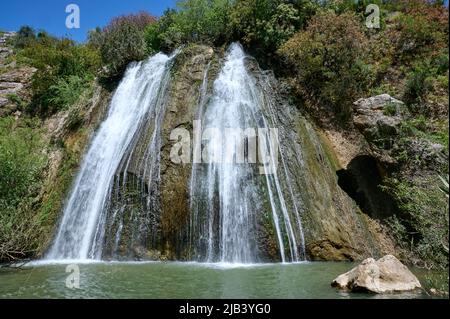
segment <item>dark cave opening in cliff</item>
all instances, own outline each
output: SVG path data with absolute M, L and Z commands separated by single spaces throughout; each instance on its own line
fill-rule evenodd
M 351 160 L 346 169 L 337 171 L 338 181 L 339 186 L 355 201 L 362 211 L 371 217 L 382 220 L 395 214 L 397 210 L 395 202 L 391 196 L 380 188 L 382 181 L 382 175 L 375 159 L 369 155 L 358 156 Z

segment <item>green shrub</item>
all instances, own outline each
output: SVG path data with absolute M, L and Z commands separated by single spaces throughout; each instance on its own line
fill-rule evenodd
M 442 75 L 449 71 L 449 52 L 448 47 L 441 51 L 435 60 L 436 70 L 437 74 L 441 74 Z
M 173 9 L 169 9 L 164 12 L 163 16 L 159 19 L 157 23 L 147 26 L 145 33 L 145 37 L 147 49 L 148 52 L 151 53 L 159 51 L 171 51 L 182 43 L 183 39 L 183 35 L 181 30 L 175 22 L 177 15 L 177 11 Z
M 82 78 L 76 75 L 71 75 L 70 77 L 64 78 L 59 79 L 55 85 L 49 86 L 50 94 L 49 103 L 58 106 L 58 108 L 66 108 L 75 103 L 86 89 L 90 86 L 90 84 L 93 79 L 92 77 L 88 77 Z
M 389 103 L 385 105 L 383 111 L 384 115 L 393 116 L 397 115 L 398 110 L 397 109 L 397 104 L 393 103 Z
M 60 39 L 53 38 L 47 35 L 43 35 L 34 42 L 29 44 L 29 46 L 19 51 L 18 56 L 19 62 L 31 65 L 38 69 L 32 79 L 32 102 L 29 107 L 28 112 L 35 114 L 46 115 L 51 114 L 63 108 L 67 107 L 67 102 L 75 100 L 73 96 L 81 93 L 81 86 L 76 79 L 89 80 L 90 82 L 100 68 L 101 60 L 98 51 L 85 45 L 76 45 L 73 41 L 66 39 Z M 62 96 L 64 89 L 64 83 L 71 86 L 75 91 Z M 70 99 L 68 94 L 73 94 Z
M 398 243 L 414 257 L 418 259 L 419 266 L 424 266 L 428 268 L 436 267 L 444 269 L 448 267 L 448 245 L 449 239 L 448 198 L 439 190 L 440 182 L 436 176 L 436 179 L 430 179 L 418 180 L 413 183 L 399 180 L 395 178 L 390 178 L 385 180 L 385 189 L 395 197 L 403 216 L 391 218 L 390 223 L 392 233 L 396 238 Z
M 410 103 L 419 102 L 422 97 L 429 91 L 432 89 L 431 67 L 428 63 L 421 63 L 415 66 L 412 71 L 408 74 L 407 78 L 405 94 L 406 100 Z
M 11 94 L 7 94 L 7 96 L 6 96 L 10 102 L 15 104 L 18 108 L 18 109 L 22 110 L 24 108 L 25 104 L 25 103 L 22 98 L 18 96 L 18 95 L 14 93 L 9 93 Z
M 184 41 L 189 42 L 204 42 L 216 44 L 223 44 L 229 37 L 230 28 L 229 17 L 231 4 L 231 0 L 184 0 L 177 3 L 179 10 L 176 16 L 175 23 L 182 32 L 184 37 Z
M 316 2 L 305 0 L 292 1 L 280 0 L 184 0 L 177 2 L 177 9 L 168 9 L 155 25 L 148 26 L 145 35 L 148 52 L 162 51 L 170 51 L 179 46 L 190 43 L 203 43 L 218 46 L 224 45 L 232 41 L 240 41 L 249 47 L 271 54 L 305 24 L 315 12 L 319 6 Z
M 324 11 L 313 17 L 306 29 L 298 33 L 282 46 L 278 52 L 289 70 L 293 71 L 294 76 L 302 97 L 320 103 L 325 106 L 333 107 L 336 113 L 345 117 L 350 114 L 352 102 L 366 92 L 373 78 L 373 72 L 367 62 L 367 39 L 361 29 L 361 25 L 353 13 L 346 13 L 339 15 L 329 11 Z
M 445 178 L 441 176 L 438 176 L 441 182 L 441 186 L 440 184 L 439 188 L 442 192 L 447 198 L 448 200 L 449 196 L 449 176 L 448 174 Z
M 297 31 L 304 26 L 309 19 L 313 16 L 318 8 L 318 4 L 313 1 L 297 1 L 293 2 L 280 0 L 237 0 L 233 8 L 231 15 L 233 28 L 235 37 L 254 49 L 261 50 L 267 53 L 271 53 L 275 52 L 277 48 L 291 37 Z
M 103 63 L 108 69 L 107 76 L 117 76 L 123 73 L 128 64 L 133 61 L 138 61 L 144 59 L 147 53 L 147 46 L 144 34 L 147 26 L 156 22 L 155 18 L 143 12 L 133 15 L 128 15 L 115 18 L 100 33 L 100 30 L 91 31 L 89 38 L 89 46 L 96 48 L 99 47 Z
M 12 41 L 15 48 L 24 48 L 28 46 L 36 40 L 36 35 L 35 31 L 32 27 L 28 26 L 22 26 L 19 30 L 16 35 Z
M 404 100 L 409 104 L 411 112 L 416 113 L 426 114 L 429 110 L 426 109 L 426 105 L 422 103 L 427 94 L 435 91 L 435 89 L 440 87 L 447 88 L 445 85 L 448 83 L 448 55 L 441 51 L 437 58 L 420 59 L 415 63 L 407 74 L 406 79 L 406 85 L 404 95 Z
M 398 23 L 393 31 L 398 33 L 397 40 L 397 50 L 398 58 L 402 61 L 408 61 L 413 57 L 439 50 L 448 46 L 448 12 L 439 7 L 427 4 L 423 4 L 418 8 L 411 7 L 406 13 L 400 15 L 398 19 Z
M 105 35 L 105 39 L 101 48 L 101 52 L 102 58 L 109 68 L 109 75 L 112 76 L 117 75 L 123 72 L 128 64 L 133 61 L 138 61 L 145 58 L 146 50 L 145 42 L 140 30 L 135 26 L 131 24 L 125 24 L 120 26 L 115 27 Z
M 164 14 L 159 20 L 157 24 L 148 26 L 145 35 L 148 52 L 162 51 L 171 51 L 182 45 L 195 42 L 205 43 L 213 45 L 221 45 L 226 43 L 231 39 L 232 35 L 230 16 L 233 1 L 229 0 L 184 0 L 177 3 L 177 10 L 172 9 L 166 10 Z
M 88 38 L 87 42 L 89 47 L 96 50 L 100 50 L 101 47 L 103 42 L 103 38 L 102 29 L 99 27 L 95 27 L 97 28 L 88 31 Z
M 146 27 L 144 36 L 147 50 L 147 53 L 152 54 L 156 53 L 162 49 L 162 41 L 160 35 L 160 31 L 159 33 L 160 26 L 157 22 Z
M 427 170 L 431 169 L 437 172 L 448 172 L 448 162 L 444 159 L 448 157 L 449 134 L 448 127 L 448 119 L 432 121 L 421 114 L 415 117 L 403 119 L 399 128 L 399 133 L 395 140 L 395 146 L 391 154 L 396 160 L 398 166 L 405 170 L 413 170 L 414 172 L 423 169 Z M 436 154 L 430 147 L 434 144 L 439 144 L 444 148 Z
M 18 206 L 26 197 L 35 192 L 40 182 L 39 177 L 45 163 L 44 156 L 41 151 L 42 143 L 40 135 L 36 133 L 33 123 L 26 123 L 22 126 L 18 126 L 14 118 L 0 118 L 0 217 L 5 225 L 4 218 L 8 218 L 10 214 L 18 208 Z

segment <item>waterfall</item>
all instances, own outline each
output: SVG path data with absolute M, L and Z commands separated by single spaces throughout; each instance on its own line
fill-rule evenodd
M 211 61 L 205 68 L 198 98 L 195 117 L 202 121 L 193 123 L 194 135 L 202 135 L 201 143 L 194 145 L 194 155 L 189 184 L 190 218 L 186 224 L 187 237 L 179 246 L 187 248 L 187 259 L 199 261 L 235 263 L 253 263 L 270 260 L 297 261 L 304 259 L 305 248 L 301 217 L 302 206 L 295 197 L 287 160 L 279 151 L 276 128 L 279 124 L 274 109 L 269 84 L 259 80 L 249 71 L 248 58 L 239 44 L 233 44 L 227 52 L 221 70 L 211 86 L 208 82 Z M 83 160 L 67 201 L 53 244 L 46 256 L 48 260 L 140 259 L 149 257 L 166 244 L 162 231 L 161 212 L 161 167 L 162 141 L 161 133 L 165 118 L 166 103 L 170 100 L 172 90 L 168 90 L 175 53 L 170 57 L 160 53 L 143 62 L 131 64 L 113 96 L 107 116 L 97 131 Z M 228 134 L 229 129 L 239 129 L 233 134 Z M 258 148 L 251 152 L 251 145 Z M 219 132 L 220 140 L 213 132 Z
M 257 239 L 263 218 L 270 219 L 276 237 L 280 261 L 298 261 L 304 257 L 304 246 L 303 231 L 298 210 L 290 212 L 283 191 L 277 168 L 264 165 L 261 173 L 259 164 L 249 164 L 250 153 L 246 155 L 246 163 L 229 162 L 230 158 L 235 160 L 239 156 L 236 144 L 230 143 L 228 134 L 222 134 L 220 138 L 212 137 L 206 144 L 203 140 L 203 154 L 206 158 L 206 163 L 200 164 L 193 162 L 190 189 L 191 208 L 190 233 L 191 248 L 194 252 L 192 258 L 200 261 L 238 263 L 253 263 L 261 260 Z M 233 44 L 230 48 L 218 77 L 214 82 L 212 96 L 205 98 L 205 82 L 202 87 L 201 101 L 199 107 L 203 134 L 214 131 L 223 133 L 232 128 L 238 128 L 245 132 L 252 128 L 262 128 L 263 136 L 256 137 L 246 136 L 244 144 L 249 145 L 258 141 L 258 145 L 266 150 L 272 164 L 276 163 L 277 151 L 269 142 L 270 138 L 268 134 L 271 123 L 270 106 L 266 106 L 267 97 L 258 87 L 255 79 L 246 68 L 247 57 L 239 44 Z M 286 165 L 284 158 L 280 165 Z M 287 176 L 284 181 L 290 182 Z M 266 213 L 271 215 L 265 218 Z M 290 197 L 291 202 L 296 202 Z
M 107 116 L 93 139 L 85 156 L 65 207 L 60 225 L 53 244 L 46 257 L 48 259 L 100 259 L 102 255 L 102 248 L 105 234 L 106 212 L 110 200 L 115 178 L 121 166 L 130 164 L 128 158 L 133 151 L 140 132 L 147 123 L 154 119 L 153 131 L 150 144 L 143 157 L 145 162 L 143 176 L 148 178 L 149 185 L 153 183 L 153 178 L 159 174 L 158 160 L 159 153 L 154 151 L 159 148 L 159 126 L 163 116 L 161 100 L 168 82 L 172 58 L 162 54 L 157 54 L 146 61 L 130 65 L 124 77 L 113 96 Z M 117 244 L 119 239 L 121 226 L 114 236 Z M 125 174 L 122 183 L 126 181 Z

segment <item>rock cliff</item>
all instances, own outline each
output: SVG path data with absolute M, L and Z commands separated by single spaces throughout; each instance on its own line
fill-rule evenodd
M 361 260 L 367 257 L 377 257 L 393 251 L 393 243 L 383 231 L 379 224 L 361 211 L 353 200 L 339 186 L 337 172 L 341 167 L 326 136 L 301 114 L 295 106 L 289 104 L 279 91 L 278 84 L 274 77 L 269 73 L 261 71 L 254 60 L 248 59 L 248 68 L 252 71 L 258 86 L 267 97 L 265 108 L 266 116 L 272 119 L 274 127 L 279 128 L 280 140 L 280 158 L 288 169 L 279 172 L 283 183 L 283 191 L 288 199 L 293 193 L 295 200 L 287 202 L 290 212 L 298 209 L 304 225 L 307 258 L 315 260 Z M 146 248 L 138 245 L 131 247 L 126 243 L 130 240 L 129 236 L 122 236 L 122 255 L 139 259 L 189 259 L 188 237 L 190 212 L 189 185 L 192 164 L 174 164 L 170 158 L 170 151 L 175 141 L 169 141 L 170 132 L 177 128 L 183 128 L 192 133 L 192 122 L 198 118 L 198 109 L 202 86 L 206 83 L 206 94 L 210 94 L 212 84 L 220 67 L 224 53 L 205 46 L 192 46 L 183 50 L 175 60 L 169 87 L 167 91 L 166 108 L 162 124 L 161 167 L 157 190 L 155 196 L 155 205 L 152 214 L 153 231 L 148 236 L 147 241 L 152 243 Z M 259 235 L 259 249 L 267 261 L 278 261 L 277 244 L 270 220 L 265 220 L 261 217 Z M 134 152 L 127 168 L 129 175 L 138 180 L 145 178 L 134 163 L 140 163 L 142 153 Z M 134 184 L 130 184 L 128 190 L 130 206 L 142 211 L 146 210 L 133 195 L 136 190 Z M 142 132 L 136 150 L 144 149 L 149 138 L 147 132 L 153 131 L 151 126 Z M 131 229 L 135 226 L 125 224 L 125 229 Z M 147 191 L 151 192 L 153 185 L 147 185 Z M 261 216 L 266 212 L 261 211 Z

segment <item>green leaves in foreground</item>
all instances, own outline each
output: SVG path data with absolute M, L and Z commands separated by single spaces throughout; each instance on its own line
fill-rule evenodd
M 42 150 L 43 144 L 39 130 L 36 122 L 29 120 L 16 121 L 12 116 L 7 118 L 0 118 L 0 262 L 25 257 L 30 250 L 33 243 L 29 236 L 39 235 L 38 231 L 33 230 L 34 202 L 39 193 L 41 185 L 41 175 L 46 163 L 46 157 Z
M 442 178 L 437 179 L 431 178 L 419 178 L 411 182 L 401 181 L 395 178 L 389 178 L 384 181 L 386 185 L 384 188 L 393 195 L 399 205 L 402 215 L 391 217 L 389 221 L 392 234 L 396 239 L 398 244 L 411 255 L 411 259 L 420 258 L 419 265 L 428 268 L 439 267 L 443 268 L 448 267 L 449 218 L 448 211 L 448 196 L 442 194 L 442 187 L 440 183 L 446 181 Z M 448 182 L 446 182 L 447 188 L 448 195 Z
M 54 105 L 57 105 L 61 108 L 66 108 L 74 104 L 88 87 L 93 79 L 90 75 L 83 78 L 75 75 L 73 75 L 66 78 L 59 79 L 56 84 L 51 86 L 49 89 L 51 92 L 51 97 L 49 98 L 49 102 Z
M 39 175 L 45 163 L 44 156 L 40 151 L 42 144 L 40 137 L 33 128 L 26 123 L 23 126 L 15 127 L 16 123 L 13 118 L 0 118 L 0 211 L 3 217 L 5 211 L 16 207 L 23 199 L 34 191 L 36 186 L 39 182 Z

